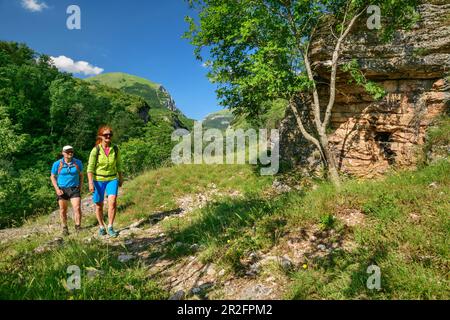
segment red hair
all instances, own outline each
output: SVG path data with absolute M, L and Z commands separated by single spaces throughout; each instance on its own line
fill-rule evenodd
M 96 141 L 96 146 L 102 143 L 102 140 L 101 135 L 102 137 L 105 131 L 110 131 L 112 134 L 112 128 L 108 125 L 103 125 L 98 129 Z

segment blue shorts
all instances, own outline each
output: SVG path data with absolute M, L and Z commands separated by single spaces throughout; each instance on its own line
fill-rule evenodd
M 118 178 L 114 180 L 108 181 L 95 181 L 94 179 L 94 186 L 95 190 L 93 196 L 93 202 L 96 203 L 103 203 L 104 199 L 105 191 L 106 191 L 107 196 L 117 196 L 118 192 L 119 184 Z

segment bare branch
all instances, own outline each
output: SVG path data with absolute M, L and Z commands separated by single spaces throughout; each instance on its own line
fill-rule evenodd
M 347 1 L 347 3 L 344 16 L 342 23 L 342 26 L 345 26 L 346 19 L 349 9 L 349 8 L 351 1 Z M 344 29 L 343 27 L 341 30 L 341 32 L 340 36 L 342 37 L 342 36 Z
M 333 37 L 337 40 L 338 40 L 338 37 L 334 34 L 333 29 L 333 27 L 330 23 L 330 30 Z
M 289 105 L 294 114 L 295 117 L 299 128 L 303 136 L 317 147 L 320 153 L 323 160 L 326 161 L 326 160 L 319 142 L 316 138 L 307 132 L 304 126 L 301 118 L 295 105 L 295 103 L 292 98 L 289 104 Z
M 313 74 L 311 68 L 309 60 L 307 54 L 308 56 L 309 47 L 310 43 L 308 42 L 304 51 L 301 45 L 301 40 L 294 22 L 292 16 L 292 14 L 289 7 L 288 12 L 288 18 L 291 25 L 292 30 L 296 39 L 298 48 L 303 58 L 305 65 L 308 77 L 308 79 L 314 83 L 313 92 L 313 102 L 312 106 L 315 124 L 319 132 L 322 126 L 320 114 L 320 106 L 318 94 Z M 315 31 L 315 28 L 312 29 L 310 39 L 311 39 Z
M 330 82 L 330 92 L 329 101 L 326 110 L 324 120 L 322 123 L 322 131 L 328 126 L 331 115 L 331 111 L 334 104 L 336 92 L 336 84 L 337 64 L 340 52 L 341 46 L 343 41 L 350 31 L 353 26 L 355 22 L 359 17 L 365 10 L 363 10 L 352 18 L 348 25 L 342 33 L 337 42 L 332 56 L 332 68 Z
M 319 131 L 319 133 L 322 126 L 322 124 L 320 118 L 320 106 L 319 97 L 316 85 L 309 60 L 307 53 L 303 53 L 303 58 L 308 77 L 308 79 L 314 83 L 313 90 L 313 102 L 312 104 L 314 119 L 316 126 Z

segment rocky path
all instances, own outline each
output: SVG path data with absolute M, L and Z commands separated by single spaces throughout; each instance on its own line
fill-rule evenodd
M 0 243 L 3 244 L 22 238 L 27 238 L 33 235 L 50 235 L 57 234 L 61 231 L 59 221 L 59 211 L 55 211 L 44 218 L 42 222 L 38 223 L 29 223 L 24 226 L 15 228 L 4 229 L 0 230 Z M 84 216 L 91 215 L 95 214 L 93 207 L 93 203 L 91 197 L 89 197 L 82 200 L 81 205 L 82 211 Z M 71 207 L 69 207 L 68 214 L 69 219 L 72 219 L 73 215 L 73 211 Z
M 337 234 L 334 230 L 322 231 L 317 227 L 299 229 L 283 236 L 283 240 L 268 252 L 251 252 L 242 262 L 246 269 L 245 274 L 240 276 L 226 270 L 213 263 L 203 263 L 198 254 L 202 248 L 196 244 L 174 243 L 164 231 L 160 221 L 171 219 L 188 219 L 193 210 L 204 206 L 210 201 L 222 197 L 242 197 L 239 191 L 222 193 L 212 185 L 206 193 L 184 196 L 177 200 L 178 208 L 173 210 L 153 213 L 147 217 L 118 230 L 120 235 L 116 238 L 97 237 L 97 225 L 86 226 L 80 241 L 88 243 L 97 238 L 112 246 L 119 248 L 117 258 L 122 263 L 138 260 L 148 269 L 148 277 L 159 282 L 171 295 L 172 299 L 283 299 L 288 280 L 287 272 L 309 267 L 306 261 L 319 257 L 325 257 L 335 250 L 351 250 L 352 242 L 342 234 Z M 52 250 L 64 244 L 64 240 L 60 238 L 59 213 L 55 210 L 46 220 L 39 224 L 0 231 L 0 242 L 4 244 L 22 238 L 27 238 L 37 233 L 56 237 L 35 249 L 36 253 Z M 361 212 L 343 212 L 342 221 L 349 226 L 364 222 Z M 178 258 L 167 257 L 166 253 L 169 246 L 188 246 L 189 255 Z M 90 197 L 82 200 L 82 207 L 84 216 L 94 215 L 93 204 Z M 274 191 L 280 193 L 279 186 L 274 184 Z M 101 270 L 90 270 L 89 273 L 101 273 Z

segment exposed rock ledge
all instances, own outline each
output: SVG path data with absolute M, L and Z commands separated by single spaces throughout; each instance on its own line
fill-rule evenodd
M 387 93 L 386 97 L 380 101 L 375 101 L 363 89 L 348 83 L 348 75 L 338 72 L 336 103 L 332 112 L 330 142 L 337 157 L 341 171 L 356 176 L 370 177 L 385 173 L 392 165 L 399 167 L 413 167 L 417 162 L 416 150 L 424 143 L 426 130 L 435 117 L 449 110 L 450 38 L 450 4 L 442 5 L 425 4 L 418 7 L 422 19 L 409 31 L 397 31 L 392 41 L 384 44 L 378 37 L 375 30 L 367 30 L 364 17 L 354 28 L 344 44 L 340 64 L 346 63 L 355 57 L 367 78 L 383 86 Z M 281 156 L 297 165 L 311 164 L 315 161 L 311 156 L 313 148 L 307 145 L 296 127 L 294 118 L 288 109 L 287 114 L 280 127 L 281 133 Z M 311 46 L 311 61 L 318 78 L 328 83 L 329 74 L 330 56 L 333 50 L 333 41 L 327 37 L 326 32 L 320 32 Z M 320 84 L 318 88 L 322 106 L 326 105 L 328 97 L 328 87 Z

